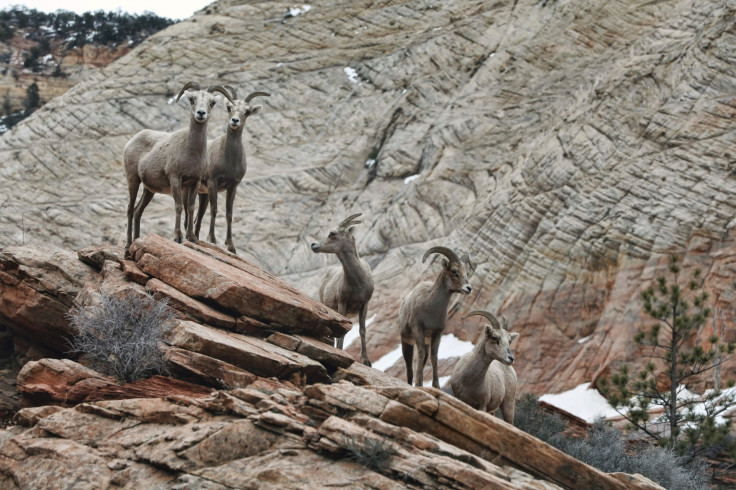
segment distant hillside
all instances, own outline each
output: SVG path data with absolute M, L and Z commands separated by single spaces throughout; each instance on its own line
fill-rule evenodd
M 128 52 L 149 36 L 174 23 L 175 21 L 149 13 L 134 15 L 122 12 L 87 12 L 80 15 L 69 11 L 59 10 L 53 13 L 46 13 L 18 6 L 0 10 L 0 115 L 2 119 L 0 135 L 47 101 L 65 92 L 93 70 L 103 67 Z

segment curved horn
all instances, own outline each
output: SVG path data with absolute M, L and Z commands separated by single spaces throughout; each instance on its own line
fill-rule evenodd
M 248 103 L 254 98 L 258 96 L 269 96 L 270 98 L 270 94 L 265 92 L 254 92 L 250 94 L 243 100 L 247 103 Z
M 361 221 L 354 221 L 354 219 L 362 215 L 362 213 L 358 213 L 350 216 L 341 222 L 338 226 L 338 228 L 346 228 L 351 225 L 361 223 Z
M 236 99 L 237 97 L 236 89 L 229 85 L 223 85 L 224 88 L 228 89 L 231 93 L 232 99 Z
M 230 95 L 224 87 L 220 85 L 212 85 L 207 88 L 207 92 L 211 93 L 216 91 L 222 94 L 231 102 L 233 102 L 233 100 Z
M 201 90 L 200 85 L 195 82 L 191 81 L 184 85 L 184 86 L 180 91 L 176 99 L 176 102 L 178 102 L 180 98 L 186 90 L 192 88 L 195 90 Z
M 421 262 L 424 263 L 429 255 L 433 253 L 439 253 L 444 255 L 451 261 L 457 263 L 461 262 L 459 258 L 456 253 L 452 250 L 446 247 L 439 246 L 435 246 L 426 251 Z
M 471 316 L 482 316 L 488 319 L 494 328 L 500 329 L 501 327 L 497 318 L 491 313 L 487 311 L 481 310 L 475 310 L 468 313 L 461 318 L 465 319 Z

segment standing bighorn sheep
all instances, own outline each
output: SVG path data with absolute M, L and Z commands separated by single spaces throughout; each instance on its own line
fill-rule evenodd
M 477 315 L 487 318 L 491 324 L 485 324 L 480 338 L 472 352 L 465 355 L 458 361 L 452 373 L 450 383 L 455 396 L 473 408 L 493 414 L 500 406 L 505 422 L 513 423 L 515 411 L 515 398 L 517 386 L 517 379 L 515 371 L 511 364 L 515 361 L 509 344 L 520 335 L 516 333 L 508 333 L 508 321 L 502 315 L 503 327 L 492 313 L 478 310 L 469 313 L 462 318 Z
M 175 203 L 176 217 L 174 232 L 174 239 L 178 242 L 182 242 L 181 221 L 181 211 L 186 205 L 186 240 L 196 241 L 193 229 L 193 216 L 196 194 L 207 163 L 206 148 L 207 144 L 206 133 L 207 122 L 212 109 L 216 103 L 214 91 L 220 92 L 230 101 L 230 95 L 222 86 L 212 85 L 203 91 L 195 82 L 188 82 L 181 90 L 176 99 L 177 103 L 184 92 L 190 89 L 187 97 L 191 107 L 189 127 L 170 133 L 146 129 L 139 132 L 130 139 L 124 149 L 124 160 L 129 196 L 126 249 L 130 247 L 132 240 L 140 236 L 140 220 L 143 212 L 155 193 L 172 194 Z M 141 182 L 144 187 L 143 193 L 136 206 L 135 202 Z M 133 233 L 133 220 L 135 227 Z
M 361 341 L 361 360 L 367 367 L 371 365 L 367 352 L 366 343 L 366 329 L 365 325 L 368 303 L 372 295 L 374 287 L 371 269 L 368 263 L 359 258 L 353 234 L 355 226 L 362 222 L 354 220 L 362 214 L 358 213 L 350 216 L 329 232 L 327 237 L 320 242 L 313 242 L 310 247 L 314 253 L 335 253 L 342 264 L 342 268 L 337 267 L 329 269 L 322 278 L 319 297 L 322 303 L 344 315 L 350 315 L 359 314 L 359 330 Z M 337 339 L 337 347 L 343 349 L 344 336 Z
M 246 158 L 242 142 L 243 128 L 248 117 L 261 111 L 262 105 L 251 106 L 249 102 L 256 96 L 271 96 L 265 92 L 253 92 L 242 100 L 238 100 L 236 90 L 232 87 L 227 85 L 223 86 L 231 91 L 232 98 L 231 102 L 226 102 L 226 107 L 229 117 L 228 125 L 226 134 L 208 142 L 207 148 L 208 162 L 199 192 L 199 205 L 195 229 L 195 236 L 199 238 L 201 223 L 209 201 L 210 207 L 210 225 L 208 239 L 211 243 L 216 243 L 215 234 L 215 220 L 217 212 L 217 193 L 226 190 L 226 210 L 227 232 L 225 244 L 230 252 L 236 252 L 232 239 L 232 223 L 233 205 L 238 185 L 246 173 Z
M 446 325 L 447 313 L 451 295 L 457 291 L 468 295 L 472 290 L 467 278 L 466 267 L 454 251 L 445 247 L 432 247 L 423 255 L 422 264 L 431 253 L 441 253 L 448 258 L 442 260 L 443 268 L 434 283 L 427 281 L 419 283 L 404 299 L 399 310 L 399 325 L 402 347 L 402 352 L 406 366 L 408 383 L 412 384 L 414 371 L 416 375 L 415 386 L 423 386 L 423 370 L 429 355 L 426 344 L 429 340 L 433 375 L 432 386 L 439 388 L 437 365 L 438 352 L 442 334 Z M 417 355 L 413 369 L 414 346 L 416 346 Z

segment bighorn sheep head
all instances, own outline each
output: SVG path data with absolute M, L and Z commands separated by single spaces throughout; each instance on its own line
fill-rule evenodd
M 499 322 L 497 318 L 491 313 L 483 310 L 475 310 L 463 316 L 463 319 L 473 316 L 483 316 L 491 322 L 484 326 L 482 336 L 480 342 L 482 342 L 484 355 L 489 359 L 498 361 L 508 365 L 512 364 L 515 358 L 511 351 L 510 343 L 519 336 L 519 333 L 508 333 L 508 320 L 502 315 L 503 327 Z
M 231 98 L 229 102 L 226 102 L 226 107 L 229 117 L 228 124 L 231 129 L 236 131 L 243 128 L 247 117 L 256 114 L 262 110 L 262 105 L 257 105 L 251 106 L 249 101 L 258 96 L 270 96 L 270 94 L 265 92 L 253 92 L 243 99 L 237 99 L 237 94 L 235 89 L 230 85 L 223 86 L 231 92 Z
M 175 101 L 178 102 L 184 93 L 187 92 L 187 98 L 190 104 L 190 110 L 192 119 L 198 123 L 202 123 L 206 122 L 212 109 L 216 103 L 216 97 L 214 92 L 218 92 L 224 95 L 228 100 L 232 101 L 231 97 L 225 88 L 220 85 L 212 85 L 205 89 L 201 89 L 197 83 L 190 81 L 181 89 Z
M 362 215 L 361 212 L 350 216 L 344 220 L 334 228 L 330 230 L 326 238 L 317 242 L 313 242 L 310 246 L 313 252 L 318 253 L 337 253 L 347 246 L 355 247 L 355 242 L 353 234 L 355 226 L 361 222 L 354 219 Z
M 470 263 L 469 258 L 465 261 L 460 258 L 454 251 L 446 247 L 438 246 L 431 248 L 425 252 L 422 261 L 423 264 L 431 253 L 439 253 L 447 257 L 441 261 L 444 268 L 446 283 L 450 291 L 468 294 L 472 291 L 472 286 L 469 284 L 467 270 L 469 267 L 465 265 Z

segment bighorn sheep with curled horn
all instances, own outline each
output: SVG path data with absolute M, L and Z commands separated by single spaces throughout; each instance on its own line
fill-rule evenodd
M 335 267 L 328 270 L 322 277 L 319 296 L 322 303 L 344 315 L 352 315 L 359 313 L 359 330 L 361 341 L 361 360 L 366 366 L 371 366 L 366 347 L 366 329 L 365 325 L 368 303 L 372 295 L 374 287 L 371 268 L 367 262 L 359 258 L 353 234 L 355 226 L 362 222 L 354 220 L 363 213 L 358 213 L 350 216 L 329 232 L 327 237 L 319 242 L 313 242 L 310 247 L 314 253 L 335 253 L 342 265 L 342 269 Z M 344 336 L 337 339 L 337 347 L 343 349 Z
M 452 373 L 450 383 L 455 396 L 473 408 L 493 414 L 500 406 L 505 422 L 513 423 L 515 411 L 515 398 L 517 386 L 517 379 L 515 371 L 511 365 L 515 359 L 509 344 L 520 335 L 516 333 L 508 333 L 508 321 L 502 315 L 503 327 L 492 313 L 476 309 L 462 318 L 478 315 L 487 318 L 491 323 L 484 326 L 479 339 L 473 350 L 458 361 Z
M 199 238 L 202 219 L 209 202 L 210 206 L 210 225 L 208 239 L 211 243 L 216 243 L 215 234 L 215 220 L 217 213 L 217 194 L 226 189 L 226 212 L 227 232 L 225 244 L 230 252 L 236 252 L 232 239 L 232 222 L 233 206 L 237 188 L 246 173 L 246 158 L 242 140 L 243 130 L 247 117 L 256 114 L 262 110 L 262 105 L 251 106 L 249 101 L 258 96 L 271 96 L 265 92 L 253 92 L 244 99 L 238 101 L 236 90 L 228 85 L 223 86 L 231 92 L 232 100 L 226 103 L 226 107 L 229 117 L 227 130 L 225 134 L 207 143 L 208 164 L 199 191 L 199 205 L 195 227 L 195 236 Z
M 439 388 L 437 365 L 438 352 L 442 334 L 446 326 L 447 314 L 451 295 L 457 291 L 467 295 L 473 290 L 468 281 L 465 263 L 470 263 L 466 256 L 461 260 L 454 251 L 446 247 L 437 246 L 427 250 L 422 259 L 423 264 L 431 253 L 439 253 L 447 257 L 442 260 L 443 268 L 434 283 L 427 281 L 419 283 L 404 299 L 399 310 L 399 325 L 403 355 L 406 366 L 408 383 L 411 384 L 415 374 L 415 386 L 423 386 L 423 370 L 430 353 L 427 349 L 427 340 L 431 350 L 432 378 L 432 387 Z M 416 349 L 417 356 L 414 362 L 414 345 Z
M 187 82 L 176 97 L 177 103 L 185 91 L 190 90 L 187 97 L 190 104 L 190 126 L 171 133 L 146 129 L 139 132 L 130 139 L 124 149 L 124 161 L 129 194 L 126 250 L 131 246 L 132 240 L 140 236 L 140 220 L 143 212 L 156 193 L 172 194 L 175 203 L 176 217 L 174 232 L 174 239 L 178 242 L 182 242 L 181 221 L 181 210 L 185 207 L 186 240 L 196 241 L 193 229 L 194 205 L 198 188 L 207 164 L 206 146 L 207 148 L 206 129 L 210 113 L 216 102 L 214 92 L 220 92 L 230 101 L 230 95 L 221 85 L 213 85 L 204 90 L 194 82 Z M 141 182 L 144 187 L 143 194 L 136 205 L 135 201 Z

